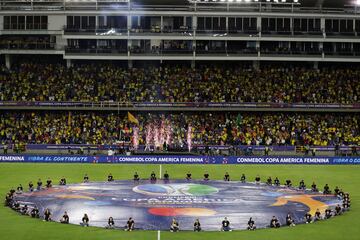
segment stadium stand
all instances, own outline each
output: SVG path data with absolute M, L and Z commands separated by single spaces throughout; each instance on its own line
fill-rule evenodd
M 176 67 L 124 69 L 111 65 L 82 65 L 69 68 L 62 65 L 47 65 L 26 63 L 9 70 L 2 65 L 0 76 L 0 101 L 87 101 L 96 102 L 100 101 L 133 102 L 230 102 L 238 103 L 249 102 L 278 103 L 323 103 L 350 104 L 359 103 L 360 93 L 360 81 L 358 77 L 360 69 L 342 68 L 322 69 L 267 67 L 261 69 L 204 67 L 196 69 L 181 67 Z
M 285 113 L 281 114 L 277 113 L 193 113 L 186 114 L 168 113 L 163 114 L 157 113 L 151 113 L 138 114 L 137 118 L 140 123 L 139 127 L 128 119 L 127 115 L 110 113 L 66 112 L 8 112 L 0 114 L 0 142 L 11 144 L 17 142 L 29 144 L 113 144 L 120 140 L 131 141 L 133 137 L 134 127 L 139 128 L 139 144 L 145 144 L 148 131 L 155 129 L 169 132 L 171 144 L 182 146 L 186 144 L 186 136 L 189 124 L 193 130 L 192 139 L 193 144 L 208 145 L 290 145 L 333 146 L 337 144 L 348 145 L 359 144 L 360 138 L 359 120 L 356 114 L 347 114 Z

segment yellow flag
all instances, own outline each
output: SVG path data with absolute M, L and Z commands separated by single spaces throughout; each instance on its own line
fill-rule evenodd
M 72 122 L 71 117 L 72 116 L 70 110 L 68 113 L 68 125 L 70 128 L 71 125 L 71 120 Z
M 134 115 L 132 115 L 129 111 L 128 114 L 128 119 L 129 121 L 138 125 L 139 125 L 139 122 L 137 118 L 136 119 Z

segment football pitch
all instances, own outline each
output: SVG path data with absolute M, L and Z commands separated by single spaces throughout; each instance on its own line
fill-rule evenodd
M 328 182 L 332 190 L 336 185 L 350 193 L 351 201 L 351 210 L 342 216 L 310 224 L 301 224 L 293 228 L 283 227 L 279 229 L 260 229 L 252 232 L 238 229 L 231 232 L 205 232 L 195 233 L 191 231 L 185 231 L 174 233 L 163 231 L 159 234 L 161 239 L 175 240 L 179 239 L 190 240 L 204 239 L 208 240 L 237 239 L 327 239 L 331 240 L 340 239 L 360 239 L 360 233 L 360 213 L 360 191 L 359 187 L 360 179 L 360 166 L 334 165 L 329 166 L 311 165 L 193 165 L 162 165 L 162 172 L 168 171 L 171 179 L 184 179 L 187 172 L 191 172 L 194 179 L 202 179 L 205 172 L 210 173 L 210 179 L 223 179 L 224 173 L 229 172 L 232 180 L 239 180 L 242 173 L 246 175 L 248 181 L 254 181 L 255 176 L 259 174 L 263 182 L 269 176 L 278 177 L 282 183 L 287 179 L 291 179 L 295 187 L 302 178 L 308 187 L 314 180 L 320 189 Z M 10 188 L 15 188 L 21 183 L 26 190 L 29 181 L 36 182 L 39 177 L 44 181 L 49 177 L 56 184 L 62 176 L 66 177 L 68 183 L 81 183 L 86 172 L 89 176 L 91 181 L 106 181 L 107 175 L 111 172 L 116 180 L 132 178 L 136 170 L 141 178 L 148 178 L 152 170 L 159 174 L 159 165 L 133 164 L 74 164 L 10 163 L 0 163 L 0 189 L 3 199 Z M 78 240 L 105 239 L 109 240 L 113 239 L 144 240 L 158 239 L 158 231 L 141 231 L 127 232 L 93 227 L 85 228 L 74 225 L 65 225 L 53 222 L 45 222 L 20 215 L 14 211 L 1 205 L 0 210 L 0 227 L 1 239 L 74 239 Z M 219 218 L 219 229 L 221 223 Z

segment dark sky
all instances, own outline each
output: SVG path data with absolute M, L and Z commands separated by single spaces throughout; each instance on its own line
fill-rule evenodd
M 340 8 L 345 6 L 346 5 L 352 5 L 357 1 L 355 0 L 299 0 L 302 6 L 307 7 L 319 5 L 323 5 L 323 7 L 336 8 Z M 186 4 L 188 0 L 132 0 L 130 1 L 134 2 L 150 4 L 175 5 L 179 5 Z M 287 2 L 294 1 L 292 0 L 287 0 Z

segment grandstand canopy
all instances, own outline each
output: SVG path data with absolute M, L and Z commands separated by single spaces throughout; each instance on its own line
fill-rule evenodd
M 356 4 L 357 0 L 299 0 L 299 3 L 304 7 L 310 7 L 321 6 L 325 8 L 340 8 L 345 6 L 354 5 Z M 160 5 L 180 5 L 187 4 L 188 0 L 130 0 L 133 2 L 139 3 L 139 4 L 143 3 L 144 4 L 155 5 L 159 4 Z M 286 2 L 293 2 L 293 0 L 286 0 Z M 280 0 L 278 1 L 281 2 Z

